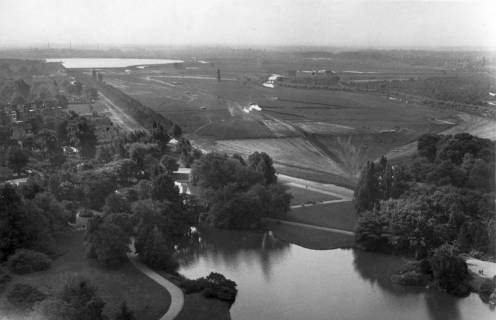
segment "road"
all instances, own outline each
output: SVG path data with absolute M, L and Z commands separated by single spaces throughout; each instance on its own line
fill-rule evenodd
M 182 290 L 174 284 L 157 273 L 139 261 L 138 256 L 135 252 L 134 241 L 132 241 L 130 246 L 131 252 L 127 254 L 130 261 L 137 269 L 150 278 L 156 282 L 168 291 L 171 297 L 171 303 L 166 313 L 158 320 L 171 320 L 175 319 L 182 309 L 184 304 L 184 296 Z
M 136 130 L 145 130 L 145 128 L 134 119 L 126 113 L 107 97 L 103 93 L 99 92 L 100 99 L 105 106 L 107 111 L 110 113 L 109 117 L 113 123 L 120 127 L 126 131 L 129 132 Z
M 309 180 L 293 177 L 282 174 L 277 174 L 278 180 L 284 184 L 291 185 L 297 187 L 306 189 L 340 198 L 340 201 L 351 201 L 353 197 L 353 190 L 343 187 L 332 184 L 327 184 Z

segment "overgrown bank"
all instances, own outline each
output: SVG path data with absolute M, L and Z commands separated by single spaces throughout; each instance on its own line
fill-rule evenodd
M 472 290 L 480 292 L 483 300 L 487 301 L 493 293 L 495 285 L 493 279 L 485 281 L 484 288 L 475 288 L 470 286 L 470 276 L 465 260 L 459 255 L 463 253 L 475 257 L 490 257 L 495 255 L 496 229 L 494 201 L 495 147 L 493 142 L 466 134 L 458 134 L 453 136 L 425 135 L 419 138 L 417 156 L 412 161 L 393 165 L 384 157 L 379 163 L 369 163 L 362 173 L 359 183 L 355 192 L 355 203 L 359 217 L 356 229 L 356 245 L 366 250 L 383 251 L 412 256 L 418 261 L 412 263 L 399 273 L 393 280 L 406 284 L 433 285 L 454 295 L 465 296 Z

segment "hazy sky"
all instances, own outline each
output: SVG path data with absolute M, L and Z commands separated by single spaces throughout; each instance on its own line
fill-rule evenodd
M 487 46 L 496 47 L 496 1 L 380 1 L 278 0 L 68 0 L 0 0 L 0 45 L 36 43 L 77 43 L 148 44 L 212 44 L 307 45 L 364 46 L 370 47 L 413 46 Z

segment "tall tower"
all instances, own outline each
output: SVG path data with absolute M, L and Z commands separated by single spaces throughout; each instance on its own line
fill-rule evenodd
M 221 80 L 221 76 L 220 69 L 217 69 L 217 79 L 220 83 Z

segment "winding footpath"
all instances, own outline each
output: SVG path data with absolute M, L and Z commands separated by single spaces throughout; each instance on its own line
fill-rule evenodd
M 171 320 L 175 319 L 182 309 L 184 304 L 184 295 L 181 289 L 174 284 L 157 273 L 139 261 L 138 256 L 135 251 L 134 245 L 134 241 L 132 241 L 130 246 L 131 252 L 127 254 L 130 261 L 137 269 L 157 283 L 168 291 L 171 297 L 171 303 L 166 313 L 158 320 Z

